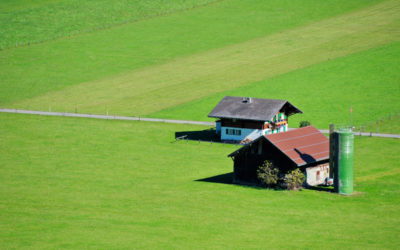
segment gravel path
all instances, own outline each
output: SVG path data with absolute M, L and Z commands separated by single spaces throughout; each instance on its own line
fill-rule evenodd
M 215 126 L 215 122 L 188 121 L 184 120 L 172 120 L 168 119 L 150 118 L 134 117 L 120 116 L 106 115 L 84 114 L 74 113 L 58 112 L 36 111 L 29 110 L 7 109 L 0 109 L 0 112 L 7 113 L 31 114 L 34 115 L 57 116 L 71 117 L 92 118 L 97 119 L 120 120 L 142 121 L 155 122 L 175 123 L 180 124 L 187 124 L 200 125 Z

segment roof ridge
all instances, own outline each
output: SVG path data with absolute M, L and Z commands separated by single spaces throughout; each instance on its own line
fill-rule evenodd
M 225 97 L 238 98 L 248 98 L 260 100 L 270 100 L 283 101 L 288 102 L 288 100 L 280 99 L 263 98 L 252 97 L 248 96 L 224 96 L 225 99 Z
M 304 135 L 293 137 L 285 139 L 283 139 L 275 141 L 275 142 L 279 142 L 288 141 L 296 139 L 303 137 L 309 136 L 317 134 L 320 134 L 319 130 L 318 132 L 316 132 Z

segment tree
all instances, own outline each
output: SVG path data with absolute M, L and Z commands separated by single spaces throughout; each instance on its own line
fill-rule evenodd
M 296 169 L 292 171 L 290 171 L 286 174 L 284 176 L 280 183 L 281 188 L 285 189 L 294 190 L 298 189 L 301 187 L 305 180 L 305 176 L 300 169 Z
M 308 121 L 300 121 L 299 125 L 300 129 L 301 127 L 305 127 L 310 125 L 312 124 Z
M 258 167 L 257 172 L 257 177 L 260 184 L 265 187 L 275 187 L 277 184 L 279 180 L 279 169 L 273 166 L 273 164 L 271 161 L 265 160 L 262 165 Z

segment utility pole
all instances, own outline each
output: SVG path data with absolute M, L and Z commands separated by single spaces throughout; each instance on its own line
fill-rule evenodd
M 352 115 L 353 111 L 352 104 L 351 105 L 351 110 L 350 108 L 351 116 L 351 131 L 353 128 L 353 119 Z

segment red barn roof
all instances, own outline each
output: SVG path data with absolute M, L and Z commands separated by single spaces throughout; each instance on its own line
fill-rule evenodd
M 299 166 L 301 166 L 318 161 L 329 159 L 329 139 L 325 136 L 314 127 L 312 126 L 308 126 L 301 128 L 297 129 L 275 134 L 266 135 L 265 138 L 270 142 L 295 163 Z

